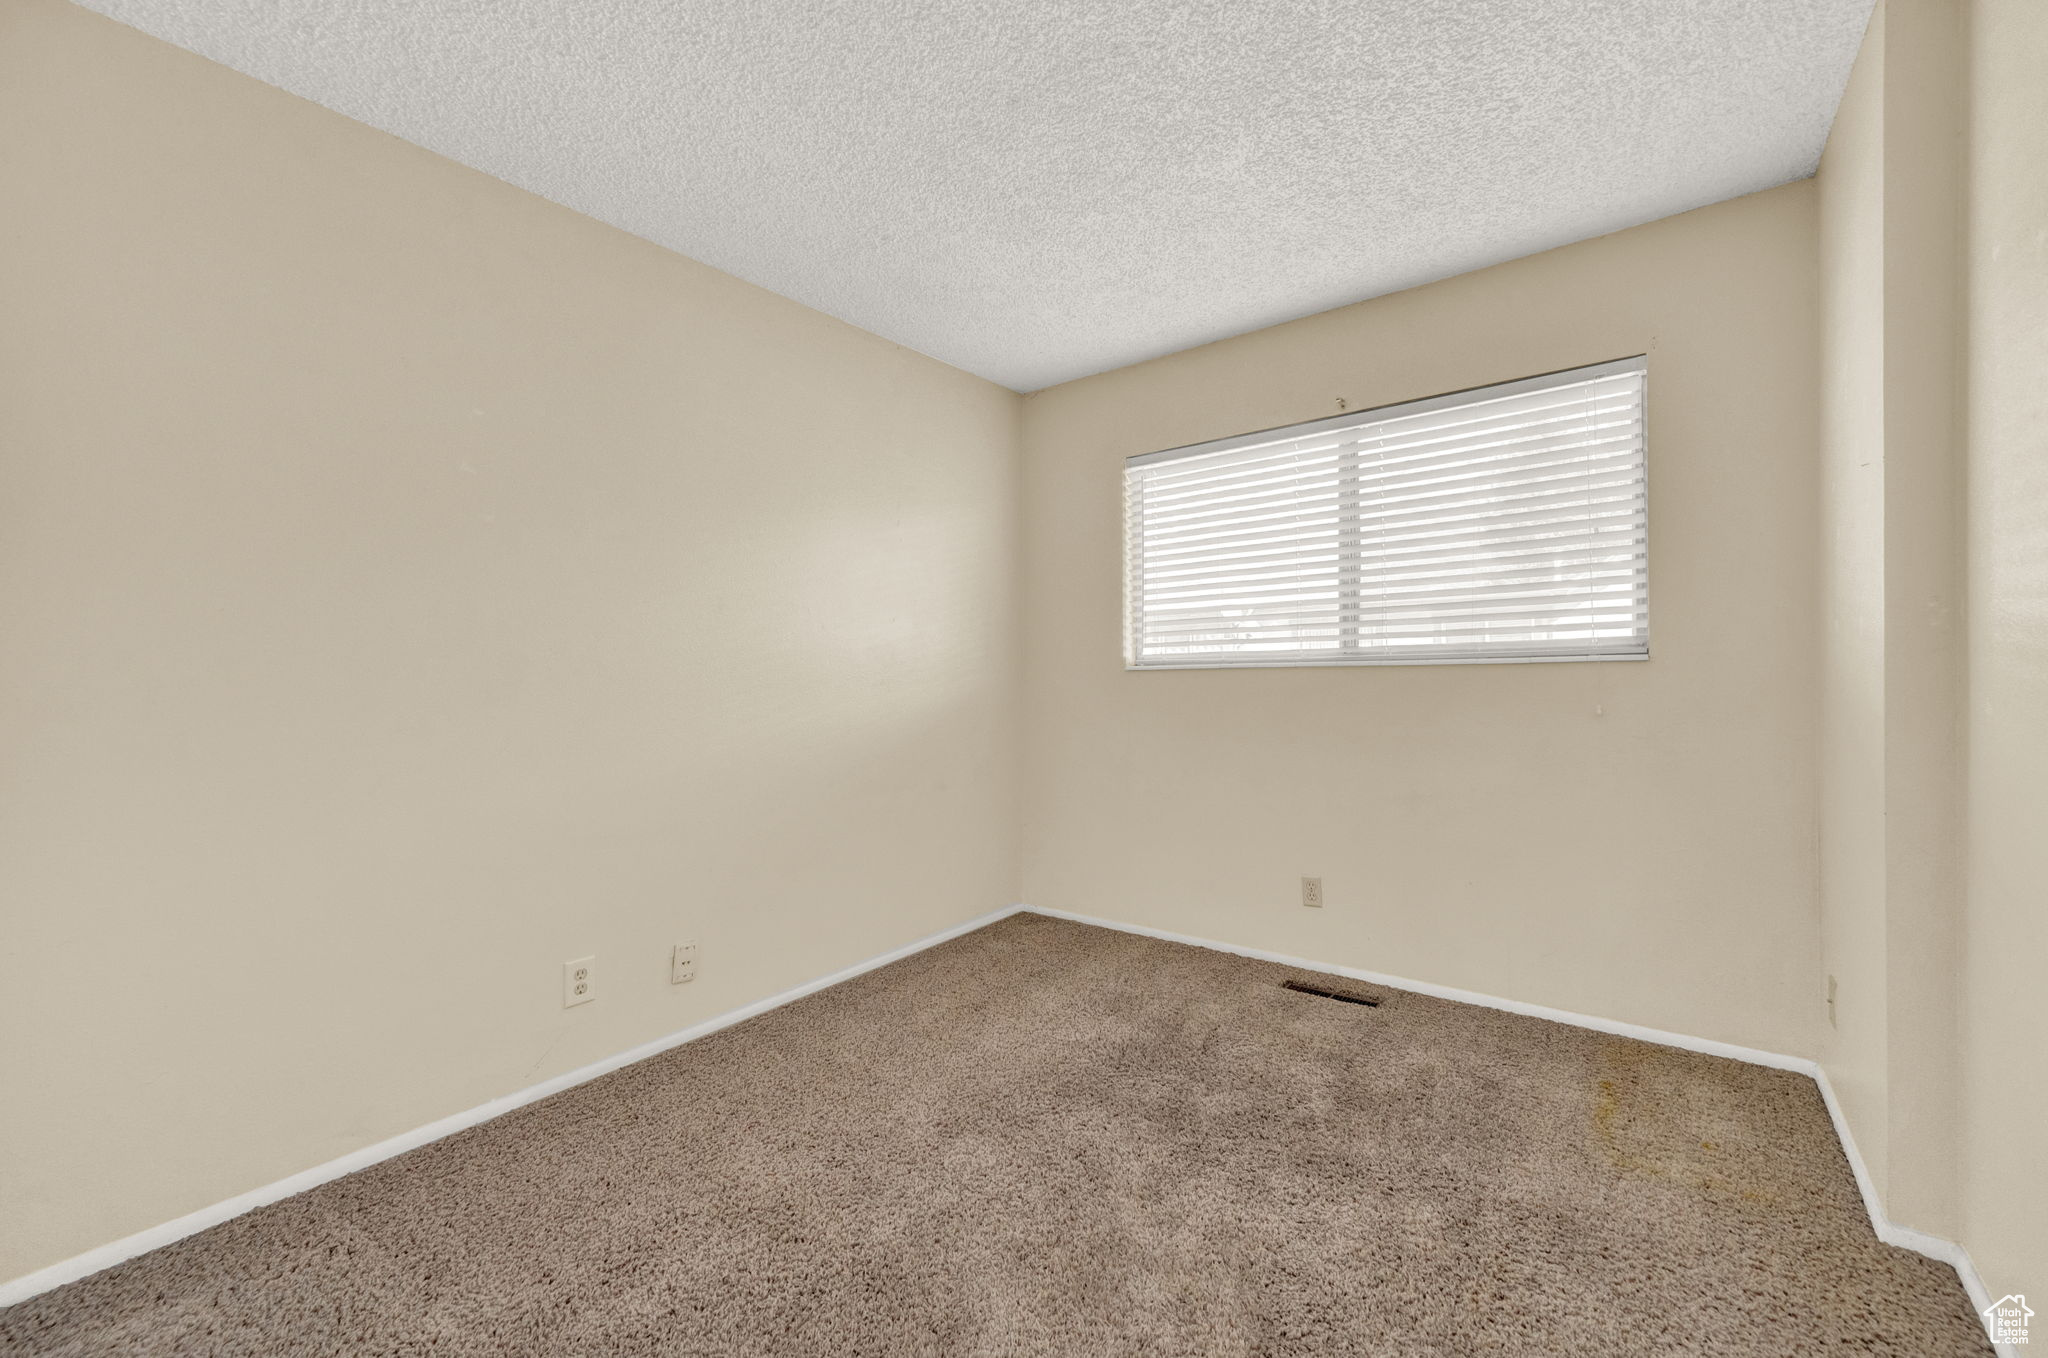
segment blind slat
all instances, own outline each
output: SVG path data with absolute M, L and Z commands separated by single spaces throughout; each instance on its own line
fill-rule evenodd
M 1401 611 L 1367 614 L 1355 624 L 1370 630 L 1421 634 L 1491 630 L 1494 623 L 1511 624 L 1525 630 L 1538 627 L 1573 630 L 1627 623 L 1644 612 L 1625 599 L 1605 602 L 1582 600 L 1490 609 Z M 1200 615 L 1183 620 L 1149 620 L 1146 635 L 1160 637 L 1298 625 L 1336 617 L 1335 610 L 1327 606 L 1317 611 L 1304 606 L 1300 611 L 1277 612 L 1269 616 L 1205 617 Z
M 1375 603 L 1353 603 L 1355 610 L 1374 607 L 1451 606 L 1462 600 L 1554 597 L 1575 599 L 1637 588 L 1643 571 L 1619 569 L 1579 578 L 1529 577 L 1508 581 L 1465 582 L 1437 588 L 1381 594 Z M 1230 592 L 1213 592 L 1190 596 L 1146 594 L 1147 612 L 1162 619 L 1212 607 L 1218 609 L 1259 606 L 1298 599 L 1334 597 L 1340 581 L 1334 573 L 1324 580 L 1270 587 L 1270 591 L 1255 596 Z
M 1474 555 L 1474 548 L 1453 548 L 1434 554 L 1382 554 L 1359 565 L 1359 575 L 1375 581 L 1402 582 L 1412 578 L 1462 574 L 1497 573 L 1546 563 L 1561 567 L 1615 559 L 1615 547 L 1601 545 L 1594 535 L 1579 535 L 1571 540 L 1538 540 L 1507 551 Z M 1198 583 L 1246 581 L 1281 578 L 1331 566 L 1337 561 L 1335 543 L 1319 556 L 1254 559 L 1228 566 L 1204 561 L 1175 570 L 1161 568 L 1145 573 L 1143 589 L 1181 589 L 1191 576 Z M 1601 529 L 1609 535 L 1626 528 Z M 1130 577 L 1134 583 L 1141 578 L 1133 570 Z
M 1359 478 L 1359 491 L 1388 500 L 1419 501 L 1425 496 L 1481 491 L 1515 481 L 1633 468 L 1636 456 L 1634 435 L 1622 440 L 1605 440 L 1481 463 L 1390 482 Z M 1256 495 L 1235 496 L 1225 501 L 1189 501 L 1185 505 L 1161 506 L 1144 521 L 1147 534 L 1198 530 L 1209 525 L 1245 521 L 1334 506 L 1340 496 L 1339 480 L 1331 475 L 1323 485 L 1281 488 Z
M 1459 429 L 1475 435 L 1490 429 L 1557 418 L 1559 413 L 1599 406 L 1605 402 L 1639 396 L 1642 376 L 1637 372 L 1584 383 L 1570 383 L 1520 397 L 1492 399 L 1479 392 L 1462 394 L 1471 400 L 1418 418 L 1398 415 L 1398 406 L 1222 441 L 1229 446 L 1218 449 L 1203 445 L 1129 459 L 1130 468 L 1154 474 L 1162 486 L 1212 474 L 1218 469 L 1291 456 L 1322 455 L 1371 439 L 1387 447 L 1404 447 L 1432 437 L 1453 437 Z
M 1133 667 L 1324 664 L 1563 658 L 1627 658 L 1647 655 L 1646 368 L 1638 358 L 1134 459 L 1126 464 L 1128 645 Z

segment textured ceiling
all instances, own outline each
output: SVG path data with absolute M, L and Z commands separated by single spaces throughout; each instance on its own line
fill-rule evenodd
M 751 0 L 89 0 L 87 7 L 942 360 L 1026 391 L 1783 183 L 1813 172 L 1871 5 L 1867 0 Z

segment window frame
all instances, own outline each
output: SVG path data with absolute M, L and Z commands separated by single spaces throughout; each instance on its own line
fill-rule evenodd
M 1124 510 L 1121 648 L 1126 672 L 1193 670 L 1353 668 L 1374 666 L 1628 662 L 1647 661 L 1652 654 L 1649 564 L 1650 476 L 1650 375 L 1647 352 L 1428 396 L 1126 457 L 1119 472 Z M 1138 657 L 1137 602 L 1138 563 L 1131 528 L 1131 468 L 1228 452 L 1286 438 L 1304 438 L 1471 403 L 1476 396 L 1489 402 L 1631 372 L 1640 374 L 1641 441 L 1643 622 L 1640 631 L 1640 649 L 1609 652 L 1565 652 L 1556 654 L 1432 656 L 1410 654 L 1377 656 L 1361 651 L 1260 658 L 1214 653 L 1183 659 L 1145 661 Z

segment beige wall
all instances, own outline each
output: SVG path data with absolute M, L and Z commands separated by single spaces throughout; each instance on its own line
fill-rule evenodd
M 1884 13 L 1880 6 L 1871 23 L 1833 127 L 1818 175 L 1822 319 L 1821 538 L 1820 575 L 1822 639 L 1819 703 L 1822 784 L 1820 880 L 1823 972 L 1837 981 L 1835 1011 L 1822 1031 L 1821 1055 L 1875 1185 L 1884 1185 L 1888 1166 L 1885 875 L 1885 773 L 1884 358 Z
M 1957 968 L 1960 910 L 1961 717 L 1963 631 L 1960 334 L 1961 329 L 1962 9 L 1951 0 L 1897 0 L 1886 7 L 1884 261 L 1884 448 L 1886 943 L 1889 1126 L 1886 1204 L 1893 1219 L 1945 1238 L 1956 1237 Z
M 1824 1060 L 1894 1218 L 1967 1243 L 1994 1292 L 2048 1288 L 2048 1213 L 2043 788 L 2048 785 L 2048 235 L 2047 6 L 1895 0 L 1875 20 L 1816 183 L 1795 185 L 1039 393 L 1013 395 L 53 0 L 6 0 L 0 13 L 0 809 L 0 917 L 13 963 L 0 1007 L 0 1123 L 0 1279 L 13 1276 L 664 1034 L 1018 898 L 1055 906 Z M 1638 352 L 1651 354 L 1652 660 L 1641 663 L 1126 673 L 1120 658 L 1120 459 L 1131 454 Z M 562 1011 L 559 963 L 596 952 L 601 1000 Z M 667 947 L 700 940 L 703 978 L 668 986 Z M 1295 904 L 1300 875 L 1325 878 L 1325 909 Z
M 1811 1053 L 1823 1015 L 1817 968 L 1815 663 L 1816 193 L 1808 181 L 1038 393 L 1025 399 L 1026 653 L 1025 900 L 1779 1051 Z M 1133 454 L 1365 407 L 1648 351 L 1653 658 L 1646 662 L 1126 672 L 1120 655 L 1120 459 Z M 1299 876 L 1324 878 L 1326 908 L 1298 905 Z
M 1819 173 L 1823 291 L 1823 599 L 1830 630 L 1823 668 L 1823 966 L 1842 977 L 1839 1020 L 1821 1051 L 1890 1218 L 1968 1248 L 1992 1295 L 2048 1289 L 2048 1169 L 2040 1155 L 2048 1119 L 2048 1008 L 2040 978 L 2048 941 L 2040 810 L 2048 783 L 2048 518 L 2048 403 L 2041 382 L 2048 365 L 2048 84 L 2048 11 L 2029 0 L 1888 0 L 1879 7 Z
M 1966 1240 L 1994 1297 L 2013 1290 L 2029 1294 L 2038 1312 L 2048 1288 L 2048 902 L 2048 463 L 2048 79 L 2048 8 L 2033 0 L 1979 0 L 1973 11 L 1971 50 L 1969 498 L 1969 888 L 1963 961 L 1962 1192 Z
M 1889 1217 L 1943 1238 L 1957 1238 L 1958 957 L 1961 940 L 1963 557 L 1961 396 L 1963 101 L 1962 9 L 1944 0 L 1891 0 L 1878 8 L 1821 167 L 1823 308 L 1823 612 L 1829 623 L 1823 667 L 1823 968 L 1840 980 L 1838 1012 L 1822 1051 Z
M 6 1097 L 0 1099 L 0 1278 L 11 1277 L 698 1021 L 1012 901 L 1014 395 L 54 0 L 7 0 L 0 16 L 0 436 L 0 892 L 10 967 L 0 998 Z M 602 998 L 564 1012 L 559 964 L 597 954 Z M 668 947 L 701 939 L 702 979 L 669 986 Z

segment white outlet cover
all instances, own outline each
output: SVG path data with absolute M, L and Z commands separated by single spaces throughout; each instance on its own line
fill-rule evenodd
M 671 979 L 672 984 L 680 984 L 689 982 L 695 979 L 698 948 L 696 942 L 682 942 L 673 947 Z
M 595 982 L 595 955 L 564 962 L 563 967 L 563 1007 L 571 1007 L 589 1002 L 596 997 Z

